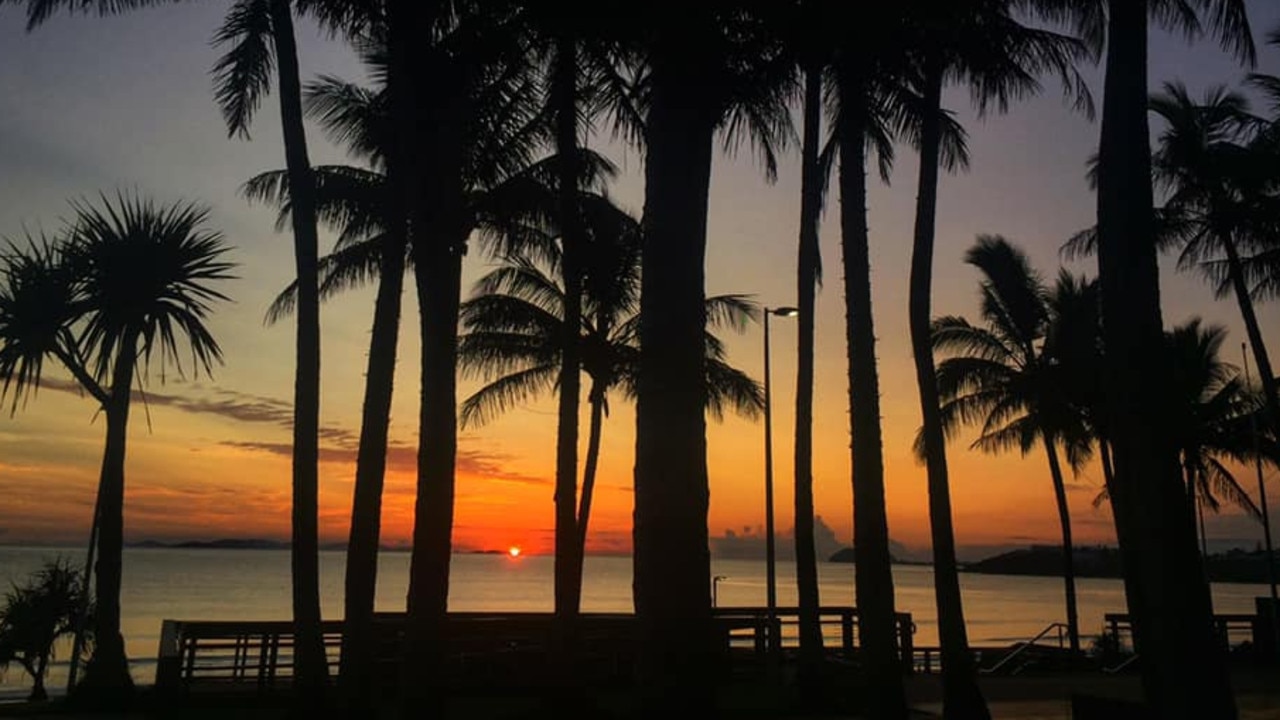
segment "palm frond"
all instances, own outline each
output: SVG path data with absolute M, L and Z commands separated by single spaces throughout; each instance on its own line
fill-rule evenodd
M 558 364 L 547 364 L 533 367 L 503 376 L 486 385 L 463 401 L 460 407 L 460 422 L 463 429 L 480 427 L 511 408 L 527 402 L 553 388 L 560 370 Z
M 80 280 L 79 297 L 92 311 L 86 315 L 80 342 L 85 355 L 95 357 L 94 375 L 105 380 L 115 357 L 122 352 L 138 352 L 143 362 L 144 379 L 156 355 L 162 372 L 171 363 L 180 375 L 184 373 L 179 346 L 180 339 L 185 340 L 193 374 L 210 373 L 213 364 L 221 360 L 221 350 L 205 322 L 215 302 L 229 299 L 212 284 L 231 278 L 233 265 L 222 258 L 228 249 L 221 235 L 205 228 L 209 210 L 193 203 L 179 202 L 163 206 L 119 192 L 114 201 L 104 195 L 97 204 L 86 201 L 73 201 L 74 216 L 69 232 L 68 256 Z M 136 348 L 127 345 L 135 334 L 141 345 Z
M 731 410 L 748 419 L 755 419 L 761 415 L 764 405 L 763 387 L 743 372 L 719 360 L 708 360 L 705 364 L 707 389 L 706 393 L 707 412 L 716 420 L 723 420 L 727 410 Z
M 0 404 L 12 394 L 11 414 L 39 389 L 45 358 L 61 356 L 70 359 L 73 373 L 81 364 L 71 328 L 83 313 L 77 302 L 75 277 L 65 261 L 65 245 L 43 235 L 36 237 L 28 235 L 22 245 L 10 242 L 0 256 Z M 85 375 L 82 368 L 77 380 Z M 90 388 L 98 386 L 91 381 Z
M 213 43 L 215 47 L 230 46 L 226 53 L 217 60 L 213 69 L 215 98 L 221 110 L 230 135 L 249 138 L 248 129 L 254 113 L 270 90 L 275 61 L 269 0 L 237 0 L 228 13 L 222 25 L 215 33 Z

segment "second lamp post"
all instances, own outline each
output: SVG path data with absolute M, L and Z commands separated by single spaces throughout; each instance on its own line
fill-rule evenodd
M 764 340 L 764 418 L 765 440 L 765 516 L 767 612 L 771 642 L 771 651 L 781 650 L 781 639 L 778 635 L 776 561 L 773 485 L 771 400 L 770 361 L 770 316 L 793 317 L 798 314 L 798 309 L 793 307 L 782 307 L 774 308 L 764 307 L 763 312 Z

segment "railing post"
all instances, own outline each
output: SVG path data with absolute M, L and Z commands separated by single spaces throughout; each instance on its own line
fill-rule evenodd
M 182 673 L 181 624 L 175 620 L 162 620 L 162 625 L 157 656 L 156 681 L 156 689 L 161 692 L 165 692 L 178 688 L 181 684 Z
M 914 657 L 913 622 L 909 614 L 898 614 L 899 647 L 904 665 L 905 673 L 909 675 L 914 674 Z
M 852 610 L 844 609 L 841 614 L 842 648 L 846 657 L 852 657 L 854 646 L 854 614 Z

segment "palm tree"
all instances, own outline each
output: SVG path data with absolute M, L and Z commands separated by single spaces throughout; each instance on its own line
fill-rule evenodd
M 1166 341 L 1173 364 L 1174 386 L 1171 392 L 1176 401 L 1176 414 L 1170 422 L 1178 448 L 1192 530 L 1198 523 L 1202 555 L 1207 555 L 1206 539 L 1203 534 L 1203 508 L 1218 513 L 1223 503 L 1234 505 L 1254 519 L 1260 519 L 1262 511 L 1236 479 L 1227 463 L 1247 464 L 1257 460 L 1280 467 L 1280 450 L 1272 441 L 1255 448 L 1251 423 L 1265 409 L 1260 394 L 1246 387 L 1239 372 L 1218 357 L 1227 332 L 1220 326 L 1204 326 L 1199 318 L 1194 318 L 1166 332 Z M 1097 507 L 1110 498 L 1106 488 L 1093 499 Z
M 1003 111 L 1011 98 L 1039 91 L 1036 75 L 1049 71 L 1059 73 L 1068 89 L 1087 107 L 1089 97 L 1073 68 L 1073 61 L 1086 54 L 1080 41 L 1042 30 L 1025 27 L 1012 17 L 1012 4 L 1006 0 L 996 0 L 962 7 L 935 8 L 915 19 L 920 34 L 917 84 L 924 108 L 920 138 L 920 166 L 910 282 L 908 313 L 920 400 L 929 490 L 935 586 L 946 659 L 944 665 L 946 696 L 963 707 L 976 707 L 978 702 L 975 672 L 968 646 L 959 586 L 942 421 L 939 414 L 933 352 L 930 339 L 930 303 L 943 111 L 941 97 L 945 78 L 954 75 L 970 86 L 981 113 L 993 102 Z
M 529 401 L 558 384 L 558 369 L 565 341 L 560 331 L 566 298 L 562 283 L 535 262 L 513 256 L 478 281 L 471 298 L 462 305 L 461 317 L 467 332 L 460 337 L 459 362 L 464 376 L 483 378 L 488 382 L 463 402 L 460 415 L 463 426 L 479 427 L 511 408 Z M 635 399 L 640 355 L 636 309 L 640 290 L 639 225 L 602 196 L 588 195 L 582 201 L 588 242 L 585 248 L 583 309 L 577 342 L 582 349 L 583 371 L 592 382 L 588 394 L 591 413 L 580 500 L 575 519 L 577 546 L 572 553 L 584 553 L 604 418 L 608 411 L 610 390 L 617 390 L 628 398 Z M 728 408 L 748 417 L 756 417 L 764 406 L 760 385 L 726 363 L 724 345 L 709 331 L 704 338 L 707 357 L 707 412 L 719 420 Z M 756 305 L 739 295 L 708 297 L 706 304 L 710 325 L 740 331 L 760 313 Z M 562 262 L 543 263 L 563 268 Z
M 1259 119 L 1250 114 L 1246 97 L 1219 87 L 1209 89 L 1201 102 L 1194 101 L 1181 83 L 1166 83 L 1162 92 L 1151 97 L 1150 107 L 1167 125 L 1158 137 L 1153 166 L 1155 180 L 1170 193 L 1164 207 L 1171 244 L 1180 245 L 1179 268 L 1190 268 L 1214 256 L 1225 256 L 1226 278 L 1237 301 L 1262 382 L 1271 427 L 1280 427 L 1280 398 L 1246 278 L 1241 250 L 1275 245 L 1276 210 L 1274 157 L 1248 142 L 1263 128 Z
M 874 328 L 871 307 L 870 262 L 866 168 L 872 152 L 877 156 L 881 178 L 887 182 L 892 165 L 896 136 L 919 142 L 921 103 L 908 87 L 910 38 L 902 32 L 904 17 L 880 18 L 888 22 L 860 26 L 857 32 L 847 33 L 837 42 L 829 96 L 834 129 L 829 156 L 839 155 L 840 216 L 852 437 L 851 444 L 855 539 L 855 577 L 861 641 L 870 687 L 877 689 L 870 699 L 872 715 L 889 718 L 906 717 L 907 709 L 898 649 L 885 495 Z M 949 712 L 985 717 L 985 703 L 971 682 L 972 693 L 951 699 Z M 964 157 L 963 134 L 948 117 L 943 122 L 942 151 L 948 158 Z M 967 654 L 952 661 L 952 678 L 963 677 Z M 946 632 L 956 625 L 941 622 L 947 647 L 956 647 L 956 637 Z M 945 614 L 960 610 L 954 602 L 938 608 Z
M 716 132 L 722 131 L 730 149 L 748 133 L 759 148 L 772 175 L 774 145 L 791 133 L 786 102 L 794 69 L 765 15 L 785 8 L 738 2 L 690 3 L 666 2 L 638 10 L 630 25 L 638 35 L 645 63 L 640 80 L 644 110 L 645 191 L 639 341 L 643 350 L 637 383 L 634 543 L 635 603 L 642 636 L 640 677 L 646 713 L 711 711 L 710 685 L 705 680 L 712 652 L 707 514 L 709 500 L 705 434 L 704 271 L 708 193 Z
M 1164 358 L 1153 206 L 1147 96 L 1149 16 L 1194 35 L 1202 29 L 1198 19 L 1201 11 L 1217 37 L 1243 61 L 1253 62 L 1254 54 L 1244 0 L 1201 0 L 1191 3 L 1174 0 L 1112 0 L 1089 2 L 1043 0 L 1039 3 L 1048 14 L 1075 22 L 1082 36 L 1107 40 L 1103 114 L 1100 133 L 1098 175 L 1099 280 L 1101 288 L 1109 421 L 1117 493 L 1113 499 L 1125 570 L 1138 576 L 1139 597 L 1129 597 L 1137 647 L 1145 660 L 1142 667 L 1144 695 L 1160 717 L 1236 717 L 1235 704 L 1210 619 L 1211 609 L 1208 587 L 1198 568 L 1194 538 L 1184 530 L 1185 500 L 1178 482 L 1177 451 L 1164 427 L 1170 371 Z
M 320 121 L 334 141 L 348 145 L 353 154 L 371 162 L 373 169 L 325 165 L 315 170 L 319 217 L 340 232 L 334 253 L 321 259 L 320 295 L 323 299 L 374 279 L 378 281 L 366 392 L 347 567 L 346 622 L 344 628 L 343 681 L 352 705 L 359 708 L 371 689 L 372 630 L 385 455 L 397 340 L 402 277 L 406 266 L 406 229 L 385 169 L 390 137 L 386 90 L 369 89 L 328 76 L 307 88 L 307 112 Z M 554 211 L 554 194 L 550 185 L 557 161 L 554 156 L 526 165 L 530 140 L 539 136 L 543 121 L 521 97 L 528 93 L 525 85 L 509 95 L 511 78 L 498 78 L 482 89 L 482 98 L 498 104 L 488 112 L 489 127 L 465 161 L 469 189 L 462 221 L 496 246 L 508 248 L 549 242 L 539 227 Z M 283 171 L 264 173 L 245 184 L 247 197 L 279 205 L 283 222 L 292 206 Z M 588 184 L 596 184 L 614 171 L 611 165 L 597 154 L 583 150 L 577 161 Z M 382 38 L 368 37 L 361 40 L 362 52 L 377 74 L 386 66 Z M 275 300 L 267 316 L 273 321 L 293 311 L 298 294 L 294 282 Z
M 263 97 L 269 94 L 274 67 L 280 103 L 281 126 L 293 206 L 292 223 L 296 269 L 299 285 L 295 350 L 292 493 L 293 497 L 291 547 L 295 633 L 295 658 L 300 697 L 317 700 L 327 680 L 327 667 L 320 622 L 318 548 L 318 443 L 320 391 L 320 342 L 317 279 L 318 238 L 314 197 L 301 102 L 301 84 L 290 0 L 236 0 L 214 37 L 215 45 L 230 47 L 214 66 L 215 94 L 230 133 L 247 138 L 249 125 Z M 169 3 L 174 0 L 26 0 L 29 30 L 45 21 L 60 8 L 109 14 Z
M 820 603 L 814 530 L 813 463 L 813 396 L 815 365 L 814 353 L 816 292 L 821 280 L 819 228 L 831 168 L 823 166 L 820 150 L 823 106 L 823 77 L 830 65 L 830 41 L 820 36 L 825 27 L 815 2 L 803 2 L 799 9 L 800 37 L 794 41 L 800 49 L 800 69 L 803 75 L 801 161 L 801 201 L 797 269 L 797 373 L 794 454 L 795 489 L 794 536 L 799 613 L 800 655 L 799 679 L 804 699 L 816 700 L 820 668 L 824 655 L 819 613 Z
M 1001 237 L 982 236 L 966 255 L 966 261 L 983 272 L 981 287 L 983 326 L 973 325 L 963 318 L 952 316 L 935 320 L 930 333 L 934 350 L 946 355 L 937 368 L 941 430 L 952 438 L 967 423 L 981 423 L 982 431 L 971 447 L 992 453 L 1017 448 L 1025 455 L 1040 444 L 1048 460 L 1063 540 L 1063 570 L 1068 632 L 1072 652 L 1079 652 L 1079 630 L 1069 509 L 1058 447 L 1088 447 L 1086 431 L 1063 381 L 1072 368 L 1059 361 L 1049 340 L 1059 319 L 1051 313 L 1050 293 L 1023 253 Z M 1055 295 L 1088 293 L 1086 288 L 1068 275 L 1059 280 Z M 1074 307 L 1071 301 L 1057 301 L 1052 307 Z M 1062 324 L 1075 322 L 1070 318 L 1061 318 Z
M 162 371 L 171 365 L 184 373 L 181 353 L 190 352 L 192 374 L 209 373 L 222 351 L 204 324 L 214 302 L 227 299 L 211 285 L 230 276 L 231 265 L 221 258 L 227 249 L 220 235 L 205 229 L 207 210 L 188 202 L 165 205 L 121 194 L 113 200 L 103 195 L 98 204 L 78 201 L 63 235 L 56 240 L 29 238 L 25 246 L 10 244 L 0 263 L 0 376 L 4 394 L 13 391 L 14 409 L 38 388 L 45 359 L 56 358 L 99 405 L 106 419 L 106 437 L 97 502 L 99 554 L 96 569 L 95 649 L 81 685 L 110 701 L 125 701 L 133 690 L 120 625 L 125 465 L 128 420 L 134 381 L 145 384 L 153 363 Z
M 558 203 L 555 223 L 560 229 L 561 274 L 565 290 L 562 332 L 565 336 L 559 378 L 555 489 L 555 562 L 554 591 L 558 646 L 564 660 L 574 649 L 584 558 L 575 539 L 585 532 L 575 526 L 577 488 L 581 355 L 577 340 L 582 311 L 583 259 L 587 232 L 579 205 L 581 185 L 590 179 L 579 166 L 583 132 L 607 104 L 616 107 L 623 98 L 615 92 L 621 79 L 614 64 L 616 45 L 609 40 L 607 15 L 593 14 L 591 5 L 567 14 L 557 2 L 529 2 L 523 8 L 526 23 L 532 36 L 533 60 L 545 66 L 544 92 L 555 156 L 559 159 L 555 180 Z M 572 670 L 565 668 L 564 679 L 572 678 Z

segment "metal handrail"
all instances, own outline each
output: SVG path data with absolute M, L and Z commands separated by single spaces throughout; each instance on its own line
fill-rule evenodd
M 1016 649 L 1006 655 L 994 665 L 989 668 L 983 668 L 979 670 L 980 674 L 987 675 L 994 674 L 1014 659 L 1025 652 L 1046 636 L 1053 632 L 1058 632 L 1059 648 L 1062 644 L 1062 631 L 1069 627 L 1064 623 L 1056 622 L 1049 625 L 1030 640 L 1020 643 Z

